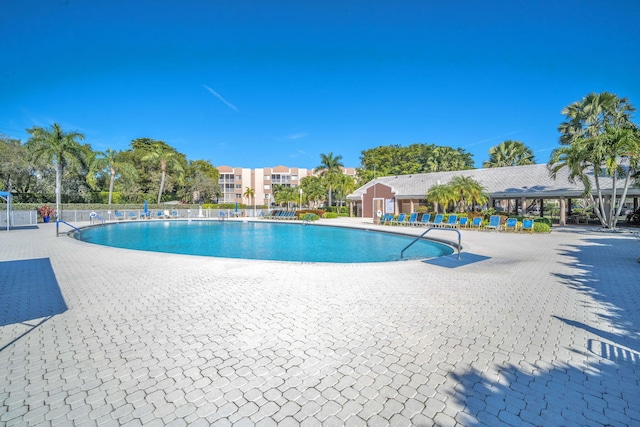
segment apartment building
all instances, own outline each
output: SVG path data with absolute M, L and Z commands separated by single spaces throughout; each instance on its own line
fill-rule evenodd
M 222 195 L 219 200 L 220 203 L 226 203 L 263 204 L 269 206 L 273 200 L 273 185 L 282 185 L 290 187 L 298 187 L 302 179 L 308 176 L 316 175 L 312 169 L 307 169 L 294 167 L 278 166 L 272 168 L 268 167 L 256 169 L 226 166 L 217 167 L 219 174 L 219 184 L 222 191 Z M 246 198 L 244 195 L 246 188 L 252 188 L 255 192 L 255 202 Z M 348 175 L 355 176 L 355 168 L 343 168 L 343 173 Z

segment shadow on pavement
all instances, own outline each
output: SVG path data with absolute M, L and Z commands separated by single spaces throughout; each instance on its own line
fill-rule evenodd
M 490 257 L 464 252 L 460 254 L 460 259 L 457 258 L 457 254 L 435 258 L 423 261 L 424 263 L 448 268 L 456 268 L 479 262 L 484 261 L 490 259 Z
M 509 362 L 494 362 L 492 367 L 498 375 L 481 371 L 471 366 L 461 366 L 449 374 L 457 384 L 448 394 L 464 409 L 455 419 L 463 425 L 575 425 L 640 425 L 640 413 L 633 402 L 640 402 L 640 311 L 638 307 L 640 300 L 640 268 L 636 261 L 640 247 L 634 235 L 612 238 L 602 237 L 586 238 L 581 244 L 564 246 L 558 253 L 565 265 L 571 267 L 572 274 L 554 273 L 558 284 L 566 286 L 582 294 L 582 308 L 598 320 L 589 324 L 570 318 L 552 315 L 553 319 L 587 334 L 586 340 L 566 344 L 560 351 L 565 350 L 577 357 L 569 359 L 561 357 L 551 358 L 540 355 L 539 360 L 528 359 L 516 364 Z
M 68 309 L 59 287 L 54 271 L 48 258 L 36 259 L 0 262 L 0 326 L 8 325 L 51 316 L 62 313 Z

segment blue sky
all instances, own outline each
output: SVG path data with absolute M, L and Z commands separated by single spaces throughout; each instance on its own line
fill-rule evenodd
M 473 154 L 477 167 L 488 158 L 488 148 L 510 138 L 520 140 L 533 149 L 538 163 L 547 162 L 551 150 L 556 147 L 562 108 L 591 92 L 612 91 L 640 108 L 640 2 L 633 0 L 494 1 L 472 0 L 338 1 L 38 0 L 3 0 L 0 4 L 0 133 L 26 141 L 26 128 L 59 123 L 64 129 L 81 131 L 94 150 L 127 149 L 132 138 L 146 137 L 163 140 L 193 160 L 206 159 L 217 165 L 257 167 L 281 165 L 311 168 L 318 166 L 321 152 L 342 155 L 345 166 L 358 167 L 362 150 L 393 144 L 431 143 L 465 149 Z

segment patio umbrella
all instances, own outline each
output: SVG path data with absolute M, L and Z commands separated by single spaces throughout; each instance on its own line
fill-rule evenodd
M 145 199 L 144 202 L 144 211 L 146 217 L 148 213 L 148 203 Z

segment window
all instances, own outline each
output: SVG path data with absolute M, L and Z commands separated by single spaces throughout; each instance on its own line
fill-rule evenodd
M 242 176 L 240 175 L 236 175 L 235 178 L 237 180 L 242 180 Z
M 235 187 L 237 189 L 242 189 L 242 185 L 240 184 L 236 184 Z
M 264 184 L 264 189 L 267 190 L 271 189 L 270 188 L 270 185 L 266 184 L 265 186 Z
M 270 180 L 271 177 L 269 175 L 265 175 L 264 178 L 264 180 Z
M 291 180 L 298 180 L 298 175 L 291 175 Z
M 240 194 L 235 194 L 235 198 L 237 199 L 241 199 L 242 197 L 242 195 Z

